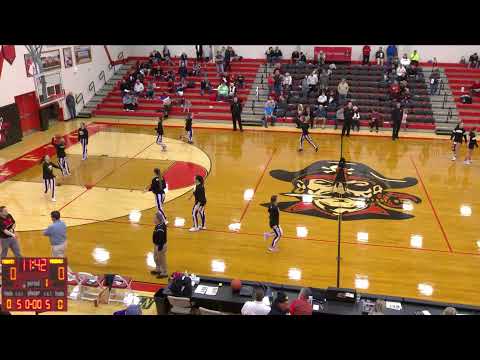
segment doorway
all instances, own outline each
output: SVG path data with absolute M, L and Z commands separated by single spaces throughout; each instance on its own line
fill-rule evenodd
M 40 130 L 39 104 L 36 95 L 35 91 L 32 92 L 26 93 L 15 97 L 15 103 L 16 103 L 20 119 L 20 123 L 23 134 L 29 133 L 34 130 Z

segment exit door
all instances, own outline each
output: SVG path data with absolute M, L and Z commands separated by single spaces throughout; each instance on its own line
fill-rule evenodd
M 39 130 L 40 126 L 39 110 L 39 106 L 35 91 L 29 93 L 23 94 L 15 97 L 15 101 L 18 110 L 22 132 L 24 133 L 30 130 Z

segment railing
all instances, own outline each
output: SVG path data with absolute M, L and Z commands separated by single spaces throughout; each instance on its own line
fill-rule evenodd
M 105 72 L 102 70 L 99 75 L 98 78 L 99 76 L 99 80 L 104 80 L 105 84 L 106 83 Z
M 448 111 L 446 122 L 448 123 L 450 119 L 451 120 L 453 116 L 452 108 L 450 107 Z
M 119 54 L 118 52 L 117 59 L 120 60 L 124 59 L 124 55 L 122 50 Z
M 94 95 L 96 95 L 96 91 L 94 81 L 92 81 L 91 83 L 90 81 L 89 87 L 90 88 L 87 90 L 92 91 L 94 92 Z
M 115 67 L 111 65 L 113 64 L 109 63 L 108 66 L 108 71 L 109 71 L 113 70 L 111 69 Z
M 75 98 L 76 105 L 77 103 L 78 105 L 81 101 L 83 104 L 84 107 L 85 105 L 85 104 L 83 96 L 83 94 L 82 93 L 78 94 Z
M 442 105 L 442 109 L 446 108 L 445 107 L 445 105 L 447 101 L 448 96 L 446 92 L 445 91 Z

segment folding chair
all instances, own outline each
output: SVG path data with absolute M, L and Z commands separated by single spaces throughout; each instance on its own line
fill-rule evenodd
M 202 315 L 228 315 L 222 312 L 208 309 L 201 307 L 199 307 L 199 314 Z
M 171 314 L 180 315 L 187 315 L 191 314 L 192 307 L 191 300 L 188 298 L 180 297 L 168 296 L 167 298 L 171 306 L 170 312 Z
M 125 278 L 119 275 L 115 275 L 114 277 L 112 286 L 109 295 L 108 302 L 118 302 L 123 303 L 125 298 L 127 294 L 131 292 L 131 288 L 132 280 L 131 278 Z M 102 286 L 105 287 L 105 277 L 102 282 Z
M 92 274 L 83 272 L 79 272 L 77 275 L 80 281 L 80 298 L 83 300 L 93 301 L 98 300 L 99 296 L 105 288 L 102 285 L 103 277 L 96 276 Z

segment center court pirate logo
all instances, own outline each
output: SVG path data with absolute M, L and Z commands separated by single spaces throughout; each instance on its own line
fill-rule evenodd
M 395 220 L 412 218 L 414 216 L 403 212 L 403 203 L 420 203 L 421 199 L 413 195 L 391 191 L 388 189 L 399 189 L 409 187 L 417 184 L 417 179 L 410 177 L 399 179 L 389 179 L 366 165 L 354 162 L 347 162 L 347 191 L 343 198 L 335 197 L 332 192 L 338 161 L 324 160 L 314 163 L 306 168 L 296 172 L 291 172 L 283 170 L 271 170 L 270 175 L 276 179 L 291 182 L 294 189 L 289 193 L 281 193 L 285 196 L 297 197 L 298 201 L 288 202 L 280 202 L 279 207 L 281 211 L 320 217 L 328 219 L 336 219 L 341 212 L 343 220 L 378 219 L 388 219 Z M 311 202 L 304 202 L 305 196 L 311 196 Z

